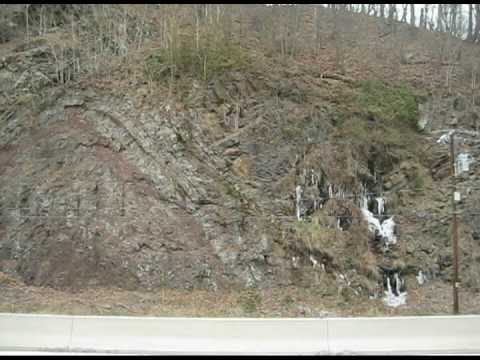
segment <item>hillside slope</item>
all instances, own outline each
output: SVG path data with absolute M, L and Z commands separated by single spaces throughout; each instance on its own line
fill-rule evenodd
M 299 50 L 295 56 L 277 56 L 259 44 L 263 30 L 255 28 L 255 19 L 268 19 L 270 8 L 245 8 L 242 41 L 206 47 L 205 53 L 221 60 L 204 67 L 205 73 L 196 72 L 197 61 L 188 44 L 178 48 L 174 74 L 168 57 L 153 37 L 126 57 L 111 57 L 111 63 L 94 73 L 80 70 L 91 54 L 69 38 L 68 25 L 30 39 L 14 38 L 1 46 L 0 182 L 1 186 L 0 265 L 3 303 L 9 305 L 21 292 L 45 287 L 69 299 L 71 292 L 104 292 L 113 287 L 109 300 L 114 302 L 131 292 L 167 291 L 194 294 L 259 292 L 266 298 L 284 289 L 326 305 L 335 299 L 357 309 L 360 305 L 390 311 L 379 299 L 404 311 L 441 312 L 449 303 L 451 265 L 449 164 L 448 145 L 436 142 L 448 129 L 453 115 L 465 131 L 457 151 L 478 157 L 476 138 L 478 107 L 462 79 L 462 66 L 452 75 L 453 88 L 442 88 L 437 64 L 422 44 L 432 34 L 399 32 L 395 41 L 403 42 L 408 35 L 417 59 L 431 58 L 428 62 L 394 64 L 397 54 L 388 51 L 394 42 L 372 40 L 384 29 L 375 19 L 352 18 L 343 34 L 344 72 L 335 67 L 338 43 L 328 37 L 332 18 L 327 9 L 321 10 L 324 41 L 318 56 Z M 463 191 L 460 246 L 461 272 L 465 295 L 477 293 L 480 258 L 478 211 L 478 168 L 474 162 L 459 180 Z M 304 28 L 297 36 L 308 43 L 310 11 L 306 6 Z M 366 42 L 357 42 L 356 31 L 369 28 Z M 469 311 L 477 311 L 478 305 L 469 298 Z M 368 54 L 375 42 L 375 62 Z M 71 55 L 77 61 L 58 61 Z M 463 45 L 467 54 L 477 49 Z M 185 26 L 184 37 L 193 36 Z M 285 17 L 295 9 L 283 9 Z

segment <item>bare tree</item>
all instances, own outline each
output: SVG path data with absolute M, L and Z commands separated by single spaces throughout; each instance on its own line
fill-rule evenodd
M 315 36 L 315 55 L 317 55 L 318 57 L 320 46 L 320 19 L 318 15 L 318 6 L 314 5 L 314 16 Z
M 30 4 L 26 4 L 25 7 L 25 12 L 26 30 L 26 35 L 27 41 L 29 38 L 29 10 Z
M 468 16 L 468 25 L 467 36 L 467 40 L 471 41 L 473 37 L 473 4 L 468 4 L 469 9 Z
M 343 41 L 341 32 L 340 21 L 340 16 L 342 13 L 338 11 L 337 6 L 334 6 L 334 20 L 333 37 L 335 42 L 336 58 L 336 68 L 341 74 L 345 74 L 344 60 L 344 56 Z
M 480 33 L 480 4 L 475 4 L 475 28 L 472 41 L 477 42 L 479 41 Z
M 407 19 L 407 16 L 408 4 L 403 4 L 403 10 L 402 15 L 401 22 L 406 23 Z
M 413 26 L 415 26 L 415 4 L 410 4 L 410 24 Z
M 457 32 L 457 13 L 458 5 L 456 4 L 449 4 L 450 8 L 450 28 L 451 34 L 455 36 Z
M 428 16 L 429 12 L 429 4 L 425 4 L 424 10 L 425 8 L 424 14 L 424 18 L 423 27 L 426 28 L 427 28 L 427 26 L 429 15 Z

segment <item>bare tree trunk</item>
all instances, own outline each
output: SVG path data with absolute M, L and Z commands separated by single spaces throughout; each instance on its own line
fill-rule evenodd
M 27 41 L 29 38 L 29 10 L 30 4 L 26 4 L 25 7 L 25 11 L 26 29 L 26 35 Z
M 376 9 L 374 4 L 368 4 L 368 6 L 367 15 L 371 15 L 371 14 L 375 16 L 376 16 Z
M 425 4 L 424 21 L 423 27 L 426 29 L 427 28 L 428 18 L 429 4 Z
M 468 19 L 468 25 L 467 36 L 467 40 L 471 41 L 473 37 L 473 4 L 468 4 L 469 8 Z
M 479 41 L 480 33 L 480 4 L 475 4 L 475 29 L 473 37 L 472 41 L 477 42 Z
M 233 7 L 231 4 L 227 4 L 223 6 L 225 6 L 223 20 L 223 30 L 224 38 L 228 41 L 230 40 L 233 32 L 232 28 L 233 24 L 233 17 L 232 19 L 233 13 Z
M 318 14 L 318 9 L 316 5 L 314 9 L 315 27 L 315 55 L 317 55 L 318 57 L 320 46 L 320 22 Z
M 199 41 L 200 43 L 200 9 L 198 4 L 196 4 L 195 6 L 194 4 L 195 26 L 195 47 L 197 51 L 198 52 L 200 48 Z
M 389 22 L 392 22 L 394 17 L 394 14 L 395 4 L 389 4 L 388 9 L 388 18 Z
M 472 101 L 471 105 L 474 106 L 475 104 L 475 94 L 476 86 L 477 70 L 477 66 L 476 64 L 472 66 L 471 83 L 471 91 Z M 476 126 L 476 130 L 478 131 L 478 125 L 477 121 L 475 122 Z
M 220 22 L 221 9 L 221 5 L 220 4 L 216 4 L 216 24 L 219 24 Z
M 415 4 L 410 4 L 410 24 L 413 26 L 415 26 Z
M 403 4 L 403 12 L 401 20 L 401 22 L 406 23 L 407 20 L 407 16 L 408 4 Z
M 424 10 L 425 9 L 421 8 L 420 13 L 419 26 L 420 28 L 423 27 L 424 17 Z
M 457 29 L 457 4 L 450 4 L 451 10 L 451 21 L 450 19 L 451 27 L 451 33 L 454 37 L 456 35 Z
M 440 19 L 440 24 L 442 25 L 439 31 L 446 32 L 450 32 L 451 29 L 450 24 L 447 18 L 447 16 L 449 9 L 448 4 L 444 4 L 442 5 L 441 6 L 441 12 L 439 12 L 439 17 L 440 15 L 439 21 Z
M 291 39 L 290 52 L 290 56 L 295 57 L 295 56 L 297 52 L 298 42 L 297 40 L 299 31 L 300 21 L 300 16 L 299 5 L 295 3 L 294 7 L 293 16 L 294 17 Z
M 275 41 L 276 29 L 277 29 L 276 24 L 276 5 L 272 5 L 271 8 L 272 8 L 271 15 L 271 40 L 272 54 L 276 53 L 276 45 Z
M 334 28 L 333 33 L 335 42 L 336 56 L 336 67 L 339 72 L 343 75 L 345 73 L 344 62 L 343 46 L 342 41 L 342 37 L 340 32 L 339 19 L 339 15 L 338 11 L 335 7 L 334 10 Z

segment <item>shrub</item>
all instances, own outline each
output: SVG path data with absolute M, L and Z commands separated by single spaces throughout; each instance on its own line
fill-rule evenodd
M 245 50 L 229 41 L 225 40 L 216 40 L 211 38 L 210 42 L 207 37 L 203 46 L 197 50 L 191 43 L 184 41 L 175 49 L 160 49 L 148 57 L 145 63 L 145 73 L 148 78 L 154 81 L 161 81 L 173 74 L 177 77 L 187 75 L 198 79 L 209 80 L 226 72 L 236 70 L 241 70 L 248 62 L 247 54 Z

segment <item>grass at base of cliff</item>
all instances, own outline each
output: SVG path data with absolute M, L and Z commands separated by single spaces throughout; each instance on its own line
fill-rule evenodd
M 440 281 L 432 281 L 421 287 L 415 283 L 415 278 L 407 279 L 409 285 L 406 305 L 395 308 L 386 307 L 380 299 L 371 299 L 351 297 L 348 303 L 340 293 L 322 294 L 319 287 L 304 288 L 294 287 L 280 287 L 265 289 L 225 290 L 216 292 L 204 290 L 195 290 L 191 291 L 167 289 L 151 291 L 129 291 L 113 288 L 99 288 L 84 290 L 75 293 L 40 287 L 30 287 L 14 282 L 0 282 L 0 312 L 17 313 L 84 315 L 182 317 L 248 317 L 252 318 L 273 317 L 332 317 L 438 315 L 446 315 L 451 313 L 451 285 Z M 467 294 L 467 290 L 463 288 L 461 299 L 462 314 L 480 314 L 480 299 L 474 294 Z

